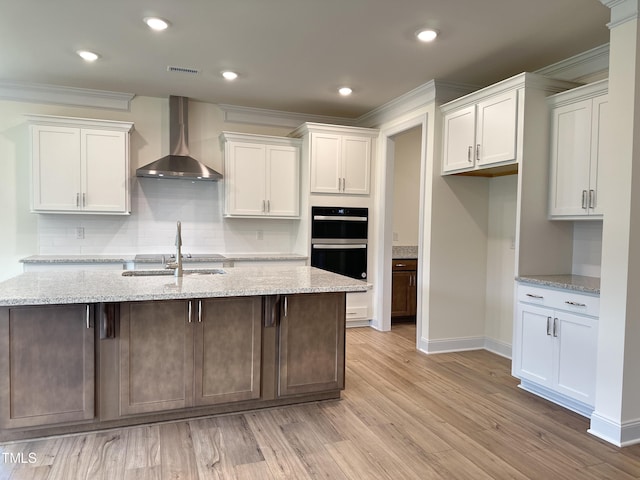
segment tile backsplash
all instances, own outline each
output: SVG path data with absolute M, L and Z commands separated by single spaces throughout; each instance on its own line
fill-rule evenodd
M 158 253 L 172 251 L 175 243 L 176 221 L 182 221 L 183 251 L 187 253 L 244 253 L 248 252 L 269 253 L 291 253 L 298 230 L 298 220 L 223 218 L 224 182 L 193 182 L 186 180 L 140 178 L 134 177 L 132 181 L 131 216 L 42 214 L 38 215 L 38 236 L 39 254 L 66 255 L 71 254 L 120 255 L 142 253 Z

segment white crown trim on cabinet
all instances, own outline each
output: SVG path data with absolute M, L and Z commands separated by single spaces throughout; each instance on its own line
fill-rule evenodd
M 225 104 L 218 104 L 218 107 L 224 112 L 224 122 L 285 127 L 296 128 L 307 122 L 346 125 L 354 125 L 355 120 L 351 118 L 317 115 L 249 107 Z
M 609 62 L 609 43 L 605 44 L 569 58 L 535 71 L 534 73 L 554 78 L 579 82 L 601 72 L 608 72 Z
M 0 98 L 16 101 L 77 106 L 106 109 L 129 111 L 131 101 L 136 94 L 69 87 L 39 84 L 0 83 Z

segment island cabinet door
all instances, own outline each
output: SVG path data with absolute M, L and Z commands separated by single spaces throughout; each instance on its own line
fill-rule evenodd
M 120 340 L 119 344 L 120 386 L 120 415 L 126 415 L 192 407 L 193 351 L 193 328 L 189 321 L 190 302 L 185 300 L 133 302 L 120 304 Z
M 0 308 L 0 428 L 17 428 L 88 421 L 94 418 L 95 406 L 95 331 L 93 323 L 93 306 L 83 305 L 56 305 Z
M 230 297 L 194 301 L 194 324 L 195 328 L 194 405 L 207 405 L 248 400 L 260 398 L 261 371 L 262 311 L 262 297 Z
M 279 338 L 278 395 L 284 396 L 344 389 L 345 347 L 345 293 L 322 293 L 320 294 L 301 294 L 284 296 L 281 300 Z

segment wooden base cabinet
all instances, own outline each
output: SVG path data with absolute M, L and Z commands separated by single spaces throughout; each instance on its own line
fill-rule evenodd
M 93 327 L 93 306 L 82 304 L 0 308 L 0 428 L 7 429 L 91 421 L 95 415 L 95 331 Z
M 522 380 L 521 387 L 584 415 L 591 415 L 595 402 L 596 365 L 597 357 L 597 338 L 599 298 L 572 292 L 540 288 L 520 284 L 518 288 L 518 300 L 514 333 L 513 366 L 513 374 Z
M 279 333 L 278 380 L 278 397 L 344 389 L 345 351 L 345 293 L 325 293 L 323 294 L 301 294 L 284 296 L 281 301 Z
M 135 302 L 120 304 L 120 415 L 147 413 L 260 398 L 261 312 L 262 305 L 260 297 L 232 297 L 218 299 Z
M 399 259 L 393 260 L 392 273 L 392 297 L 391 318 L 415 317 L 417 308 L 417 288 L 416 284 L 417 276 L 417 260 L 413 259 Z

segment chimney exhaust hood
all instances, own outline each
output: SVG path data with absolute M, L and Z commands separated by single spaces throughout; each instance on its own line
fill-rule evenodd
M 188 97 L 169 96 L 169 120 L 170 148 L 171 154 L 157 160 L 137 169 L 135 174 L 139 177 L 145 177 L 194 180 L 203 181 L 216 181 L 222 178 L 222 175 L 189 155 L 188 142 Z

